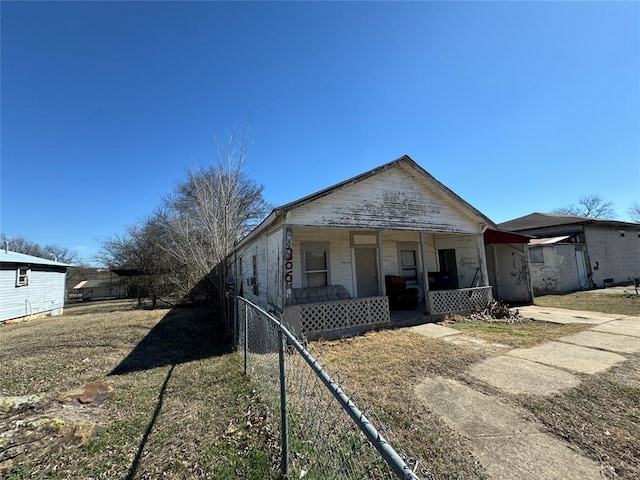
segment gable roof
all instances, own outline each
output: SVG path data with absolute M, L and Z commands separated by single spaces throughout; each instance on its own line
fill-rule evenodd
M 0 250 L 0 263 L 28 264 L 37 265 L 41 265 L 65 267 L 69 267 L 71 265 L 63 263 L 39 257 L 11 251 Z
M 275 208 L 258 226 L 240 241 L 236 248 L 243 244 L 258 234 L 288 212 L 320 198 L 324 197 L 334 192 L 367 179 L 387 170 L 403 165 L 408 166 L 428 181 L 443 194 L 451 199 L 467 210 L 472 214 L 482 219 L 491 228 L 497 229 L 495 223 L 470 204 L 463 199 L 436 179 L 407 155 L 403 155 L 402 157 L 365 172 L 324 189 L 294 201 Z
M 639 225 L 632 223 L 606 219 L 600 219 L 588 217 L 564 215 L 559 214 L 534 212 L 528 215 L 498 224 L 499 228 L 502 229 L 517 232 L 552 227 L 565 227 L 589 224 L 595 224 L 603 226 L 624 227 L 639 227 Z

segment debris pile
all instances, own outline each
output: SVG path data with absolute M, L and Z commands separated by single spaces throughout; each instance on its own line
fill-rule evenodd
M 527 321 L 517 309 L 514 310 L 510 309 L 508 305 L 494 300 L 489 303 L 483 310 L 476 310 L 470 314 L 470 319 L 475 320 L 490 321 L 499 320 L 506 321 L 506 323 L 510 323 L 523 322 Z
M 85 444 L 108 422 L 101 407 L 105 402 L 113 398 L 114 390 L 113 386 L 105 382 L 94 382 L 68 392 L 51 395 L 0 396 L 0 478 L 13 478 L 10 474 L 13 465 L 26 461 L 35 462 L 55 452 L 68 447 Z

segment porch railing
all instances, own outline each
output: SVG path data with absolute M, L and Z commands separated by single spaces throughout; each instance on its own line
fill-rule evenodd
M 492 286 L 485 286 L 483 287 L 478 287 L 450 290 L 442 290 L 428 291 L 431 309 L 429 314 L 436 315 L 450 313 L 464 312 L 484 308 L 492 299 Z
M 388 296 L 370 297 L 289 306 L 285 307 L 285 319 L 297 333 L 301 333 L 307 336 L 335 331 L 343 331 L 347 329 L 363 327 L 390 322 Z

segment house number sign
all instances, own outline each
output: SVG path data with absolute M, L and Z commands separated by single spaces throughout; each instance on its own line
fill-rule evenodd
M 292 228 L 285 228 L 284 233 L 284 266 L 285 300 L 285 304 L 290 304 L 292 297 L 293 269 L 293 251 Z

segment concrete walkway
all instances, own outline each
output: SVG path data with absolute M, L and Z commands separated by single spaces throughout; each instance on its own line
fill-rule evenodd
M 471 440 L 472 452 L 486 470 L 489 478 L 514 480 L 531 479 L 563 480 L 572 479 L 601 479 L 599 464 L 573 451 L 569 444 L 539 430 L 535 423 L 526 419 L 528 413 L 522 409 L 508 406 L 488 395 L 480 393 L 454 380 L 437 377 L 428 379 L 416 387 L 416 395 L 433 412 L 441 417 L 446 423 L 465 437 Z
M 416 387 L 416 395 L 431 410 L 462 435 L 472 440 L 472 451 L 489 473 L 490 478 L 501 479 L 543 478 L 548 479 L 579 479 L 602 478 L 598 464 L 571 449 L 570 445 L 553 436 L 541 431 L 524 410 L 504 404 L 492 396 L 480 393 L 454 380 L 438 377 L 426 379 Z M 588 330 L 531 348 L 505 349 L 503 353 L 473 365 L 468 371 L 471 376 L 507 393 L 520 394 L 550 395 L 577 386 L 580 381 L 578 374 L 595 374 L 625 361 L 625 354 L 640 352 L 640 317 L 635 317 L 532 306 L 519 309 L 523 316 L 556 323 L 575 323 L 593 325 Z M 417 333 L 456 343 L 464 343 L 466 336 L 454 329 L 435 324 L 430 324 L 411 328 Z M 486 344 L 494 349 L 497 344 Z

